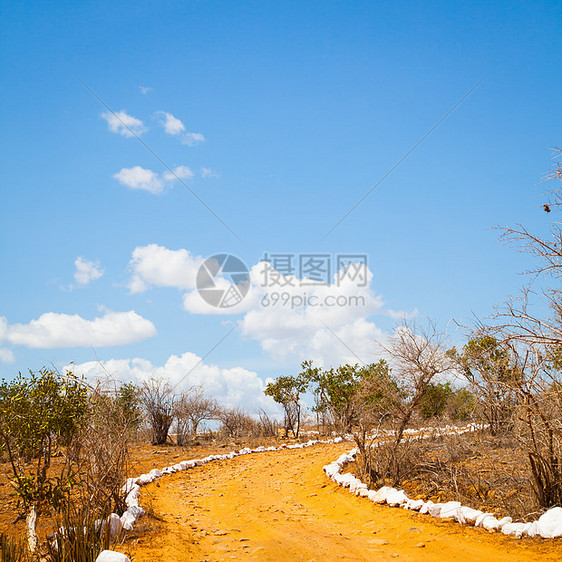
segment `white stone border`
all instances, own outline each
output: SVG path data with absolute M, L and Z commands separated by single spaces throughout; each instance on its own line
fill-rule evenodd
M 408 498 L 404 491 L 385 486 L 377 490 L 368 490 L 367 485 L 351 474 L 341 474 L 345 465 L 354 461 L 358 450 L 354 448 L 323 468 L 324 472 L 335 482 L 357 496 L 367 497 L 372 502 L 411 510 L 441 518 L 451 518 L 460 523 L 482 527 L 490 531 L 500 531 L 505 534 L 519 538 L 523 536 L 550 538 L 562 537 L 562 507 L 553 507 L 542 515 L 537 521 L 530 523 L 513 523 L 511 516 L 499 520 L 492 514 L 464 506 L 459 502 L 452 501 L 444 503 L 425 502 Z M 128 478 L 121 491 L 126 495 L 127 509 L 120 518 L 117 514 L 111 514 L 108 519 L 112 536 L 119 534 L 122 529 L 132 530 L 135 522 L 146 512 L 139 505 L 140 488 L 166 475 L 202 466 L 212 461 L 232 459 L 243 455 L 291 449 L 300 449 L 319 444 L 335 444 L 343 442 L 343 437 L 327 440 L 310 440 L 304 443 L 266 447 L 262 446 L 255 449 L 246 448 L 221 455 L 210 455 L 201 459 L 185 460 L 161 470 L 155 469 L 136 478 Z M 469 432 L 485 429 L 486 425 L 470 424 L 464 427 L 448 426 L 437 428 L 406 429 L 404 433 L 411 440 L 425 439 L 441 435 L 458 435 Z M 120 553 L 104 549 L 95 562 L 130 562 L 129 558 Z M 395 434 L 390 430 L 380 430 L 377 435 L 388 436 Z M 346 435 L 344 440 L 352 440 L 352 435 Z
M 549 538 L 557 538 L 562 536 L 562 507 L 553 507 L 543 514 L 538 520 L 531 523 L 513 523 L 511 516 L 499 520 L 492 514 L 464 506 L 460 502 L 452 501 L 444 503 L 435 503 L 431 501 L 415 500 L 410 499 L 404 491 L 385 486 L 377 490 L 369 490 L 366 484 L 351 474 L 341 474 L 345 465 L 355 460 L 358 449 L 354 448 L 323 468 L 328 477 L 344 488 L 349 488 L 349 492 L 358 496 L 365 497 L 377 504 L 386 503 L 392 507 L 399 507 L 442 518 L 451 518 L 461 524 L 466 524 L 484 528 L 490 531 L 501 531 L 503 534 L 519 538 L 523 536 Z M 484 428 L 475 424 L 471 424 L 465 428 L 455 428 L 448 426 L 442 430 L 437 430 L 437 434 L 459 434 L 478 430 Z M 427 429 L 411 430 L 410 434 L 418 433 L 410 439 L 422 439 L 431 436 L 423 434 Z
M 213 461 L 231 459 L 243 455 L 291 449 L 300 449 L 319 444 L 336 444 L 345 441 L 340 437 L 327 440 L 309 440 L 308 442 L 289 445 L 284 444 L 278 447 L 271 446 L 267 447 L 263 446 L 253 449 L 247 448 L 221 455 L 210 455 L 201 459 L 185 460 L 161 470 L 155 469 L 136 478 L 128 478 L 121 491 L 126 495 L 125 502 L 127 509 L 120 518 L 117 514 L 111 514 L 108 519 L 110 524 L 110 532 L 112 536 L 118 535 L 122 529 L 129 531 L 133 529 L 134 523 L 146 512 L 139 505 L 140 488 L 166 475 L 183 471 L 203 465 Z M 130 562 L 128 558 L 123 554 L 108 550 L 104 550 L 97 558 L 95 562 Z

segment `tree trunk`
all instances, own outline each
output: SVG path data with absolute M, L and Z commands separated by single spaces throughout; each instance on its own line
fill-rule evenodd
M 36 533 L 37 517 L 37 507 L 34 503 L 31 507 L 26 517 L 26 521 L 27 537 L 29 550 L 32 555 L 36 554 L 38 550 L 38 538 Z

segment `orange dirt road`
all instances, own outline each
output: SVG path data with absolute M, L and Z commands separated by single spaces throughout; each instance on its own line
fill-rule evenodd
M 248 455 L 225 461 L 215 461 L 204 466 L 162 478 L 141 490 L 141 505 L 150 506 L 163 520 L 159 528 L 149 530 L 127 545 L 135 561 L 239 560 L 250 559 L 268 561 L 313 560 L 387 560 L 392 559 L 420 561 L 499 561 L 562 560 L 562 541 L 530 539 L 519 540 L 400 509 L 375 505 L 367 499 L 353 496 L 329 480 L 321 468 L 350 448 L 349 443 L 335 445 L 319 445 L 310 448 Z M 148 524 L 146 518 L 138 521 L 139 531 Z

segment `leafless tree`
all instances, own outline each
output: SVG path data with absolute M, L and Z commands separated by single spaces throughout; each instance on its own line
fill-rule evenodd
M 142 399 L 148 422 L 152 432 L 152 440 L 153 444 L 164 444 L 167 439 L 169 430 L 173 422 L 176 412 L 176 407 L 177 397 L 172 386 L 166 381 L 161 378 L 152 377 L 143 383 L 142 388 Z
M 198 428 L 202 421 L 209 421 L 215 419 L 219 411 L 219 405 L 216 400 L 206 396 L 203 387 L 197 386 L 184 391 L 179 397 L 176 404 L 177 445 L 184 445 L 188 440 L 196 437 Z
M 221 430 L 228 438 L 247 437 L 251 435 L 255 424 L 254 420 L 249 415 L 239 408 L 223 408 L 218 413 L 217 417 L 221 424 Z
M 519 297 L 510 299 L 497 313 L 495 317 L 496 322 L 487 328 L 492 329 L 494 324 L 503 341 L 514 341 L 545 346 L 559 346 L 562 342 L 562 293 L 560 283 L 562 275 L 562 232 L 560 221 L 552 221 L 548 235 L 534 234 L 522 225 L 502 228 L 501 238 L 506 243 L 514 246 L 521 252 L 529 254 L 533 257 L 534 263 L 526 272 L 530 279 L 529 283 L 522 291 Z M 545 179 L 562 181 L 562 151 L 558 148 L 555 152 L 555 168 Z M 562 189 L 558 187 L 547 192 L 549 208 L 556 208 L 562 204 Z M 539 299 L 543 309 L 545 304 L 551 312 L 547 315 L 538 314 L 535 305 Z
M 81 502 L 100 516 L 106 516 L 113 512 L 120 513 L 125 510 L 124 495 L 121 490 L 128 475 L 129 467 L 129 447 L 136 430 L 134 420 L 127 416 L 118 398 L 117 389 L 105 388 L 99 383 L 91 392 L 89 398 L 90 407 L 85 422 L 67 449 L 67 457 L 81 483 L 79 494 Z
M 255 430 L 256 436 L 261 437 L 277 437 L 278 433 L 281 428 L 281 424 L 276 420 L 272 419 L 262 408 L 259 413 L 259 417 L 255 424 Z
M 395 332 L 387 344 L 381 346 L 388 357 L 394 377 L 407 399 L 394 401 L 396 410 L 394 414 L 396 422 L 395 444 L 399 444 L 412 416 L 426 392 L 431 381 L 437 376 L 452 372 L 454 368 L 444 343 L 445 337 L 431 320 L 424 325 L 403 323 Z
M 510 390 L 517 396 L 516 411 L 517 437 L 528 456 L 536 495 L 541 506 L 548 507 L 562 504 L 562 293 L 560 282 L 562 271 L 562 232 L 559 221 L 553 221 L 548 234 L 542 235 L 536 234 L 521 226 L 503 228 L 502 237 L 505 242 L 516 246 L 518 250 L 532 256 L 534 262 L 527 272 L 530 278 L 528 285 L 523 289 L 519 297 L 510 299 L 489 321 L 478 326 L 478 333 L 493 337 L 509 359 L 511 372 L 516 374 L 508 379 Z M 558 186 L 547 192 L 548 199 L 544 210 L 555 211 L 562 203 L 562 190 Z M 561 153 L 559 149 L 555 153 L 555 168 L 545 179 L 552 180 L 562 180 Z
M 433 322 L 429 321 L 424 325 L 403 323 L 381 348 L 385 355 L 392 370 L 392 375 L 379 376 L 371 380 L 367 378 L 359 396 L 362 406 L 361 421 L 354 436 L 361 454 L 365 474 L 370 482 L 380 483 L 389 477 L 396 484 L 402 476 L 403 461 L 410 451 L 404 433 L 410 423 L 417 408 L 434 378 L 452 371 L 454 366 L 446 351 L 444 334 L 440 333 Z M 372 430 L 381 427 L 386 420 L 386 429 L 392 429 L 391 433 L 382 439 L 380 435 L 372 437 Z M 375 437 L 379 441 L 376 447 L 372 447 Z
M 544 508 L 562 504 L 562 385 L 560 351 L 556 350 L 553 354 L 545 355 L 539 346 L 533 345 L 525 349 L 518 345 L 512 345 L 511 350 L 516 369 L 523 374 L 514 381 L 516 393 L 519 397 L 516 420 L 517 426 L 517 436 L 528 456 L 533 482 L 533 489 L 539 504 Z

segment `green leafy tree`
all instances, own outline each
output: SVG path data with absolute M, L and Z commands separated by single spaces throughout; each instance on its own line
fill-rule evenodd
M 273 382 L 268 383 L 264 392 L 268 396 L 272 397 L 274 401 L 280 404 L 284 410 L 284 419 L 285 435 L 288 436 L 290 430 L 297 439 L 299 434 L 302 410 L 301 395 L 306 392 L 308 385 L 307 381 L 302 375 L 297 376 L 280 376 Z
M 450 353 L 460 367 L 465 377 L 476 392 L 479 400 L 482 413 L 489 425 L 492 435 L 496 435 L 511 428 L 513 424 L 513 412 L 516 405 L 516 394 L 515 389 L 520 372 L 513 365 L 508 347 L 502 345 L 495 337 L 488 335 L 473 337 L 463 348 L 459 355 L 454 349 Z
M 58 446 L 68 444 L 78 429 L 87 411 L 88 406 L 87 391 L 83 382 L 71 374 L 62 375 L 52 370 L 44 369 L 36 373 L 31 372 L 27 378 L 20 374 L 13 381 L 0 383 L 0 445 L 7 456 L 12 473 L 11 482 L 21 502 L 25 516 L 29 548 L 32 553 L 37 553 L 38 541 L 36 530 L 37 520 L 42 510 L 52 507 L 59 510 L 68 500 L 70 491 L 75 480 L 70 468 L 55 475 L 51 473 L 51 461 L 54 452 Z
M 475 394 L 466 388 L 461 388 L 454 391 L 449 398 L 446 407 L 446 412 L 450 417 L 452 419 L 456 421 L 468 421 L 475 413 L 477 404 L 477 400 Z
M 371 407 L 381 406 L 384 397 L 383 388 L 388 381 L 389 369 L 386 361 L 382 360 L 377 363 L 364 366 L 348 364 L 324 370 L 313 366 L 311 360 L 302 364 L 303 371 L 302 375 L 306 381 L 313 386 L 313 391 L 316 398 L 315 410 L 329 413 L 339 433 L 348 433 L 359 421 L 360 415 L 364 411 L 365 401 L 370 402 Z M 371 387 L 367 394 L 359 392 L 367 384 Z
M 450 383 L 446 381 L 446 383 L 429 384 L 425 393 L 420 402 L 419 408 L 421 415 L 425 418 L 439 417 L 444 413 L 449 402 L 454 393 Z
M 131 382 L 127 383 L 123 383 L 117 390 L 117 402 L 119 413 L 125 423 L 133 430 L 137 430 L 142 422 L 142 391 L 138 386 Z

